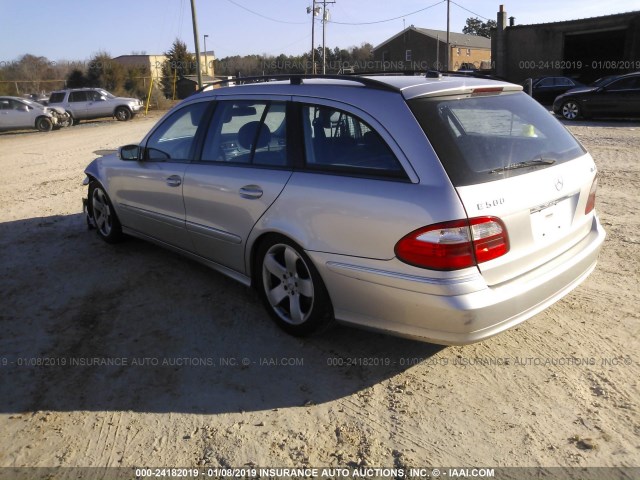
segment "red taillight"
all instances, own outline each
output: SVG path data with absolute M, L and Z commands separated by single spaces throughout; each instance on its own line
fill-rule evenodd
M 597 175 L 596 176 L 592 184 L 588 197 L 585 209 L 585 215 L 589 213 L 595 208 L 596 194 L 598 182 Z
M 415 230 L 404 237 L 396 244 L 395 251 L 397 257 L 404 262 L 415 266 L 437 270 L 455 270 L 470 267 L 504 255 L 509 250 L 508 235 L 502 221 L 495 217 L 479 217 L 468 220 L 459 220 L 435 224 Z
M 483 88 L 476 88 L 472 90 L 472 96 L 489 95 L 494 94 L 498 94 L 503 92 L 503 87 L 485 87 Z

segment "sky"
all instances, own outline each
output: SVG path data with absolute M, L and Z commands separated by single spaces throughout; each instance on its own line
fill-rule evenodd
M 28 53 L 55 61 L 89 60 L 96 53 L 105 51 L 114 57 L 133 53 L 161 54 L 169 49 L 176 38 L 185 41 L 190 50 L 194 50 L 190 0 L 56 0 L 0 0 L 0 16 L 3 20 L 0 32 L 0 66 L 15 60 Z M 195 0 L 201 50 L 204 50 L 203 35 L 208 35 L 205 46 L 219 58 L 235 55 L 257 55 L 300 54 L 311 49 L 311 17 L 306 10 L 313 0 Z M 332 0 L 336 3 L 327 3 L 330 19 L 326 26 L 326 46 L 346 48 L 367 42 L 377 45 L 409 26 L 446 30 L 446 0 Z M 600 0 L 503 0 L 451 0 L 450 31 L 461 32 L 467 18 L 495 19 L 500 3 L 504 4 L 508 16 L 514 16 L 517 24 L 540 23 L 613 14 L 640 9 L 639 0 L 604 1 Z M 315 44 L 322 45 L 322 26 L 318 19 L 316 23 Z

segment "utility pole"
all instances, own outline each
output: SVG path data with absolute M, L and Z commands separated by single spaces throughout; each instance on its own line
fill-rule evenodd
M 322 71 L 323 75 L 326 74 L 326 24 L 329 18 L 328 12 L 326 8 L 326 3 L 335 3 L 335 0 L 322 0 L 322 25 L 323 23 L 322 37 L 323 67 Z M 307 13 L 311 13 L 312 17 L 312 50 L 311 54 L 312 64 L 312 74 L 316 74 L 315 55 L 315 17 L 320 11 L 321 7 L 316 7 L 316 3 L 320 3 L 320 0 L 313 0 L 312 7 L 307 7 Z
M 199 36 L 197 26 L 197 19 L 195 5 L 195 0 L 191 0 L 191 8 L 192 14 L 193 30 L 195 47 L 196 59 L 196 63 L 198 83 L 198 87 L 202 89 L 202 77 L 201 64 L 199 44 Z
M 207 49 L 206 44 L 206 40 L 208 37 L 209 36 L 205 34 L 203 37 L 204 43 L 204 47 L 205 67 L 205 75 L 209 76 L 208 68 Z
M 311 71 L 312 75 L 316 73 L 315 58 L 315 17 L 317 13 L 316 5 L 316 0 L 313 0 L 311 9 L 307 8 L 307 13 L 311 13 L 312 30 L 311 51 L 312 66 Z
M 326 44 L 325 40 L 326 32 L 326 24 L 329 18 L 328 12 L 326 8 L 326 3 L 335 3 L 335 0 L 331 1 L 323 0 L 323 15 L 322 19 L 323 23 L 323 70 L 322 72 L 324 76 L 326 73 Z
M 323 49 L 323 67 L 322 72 L 324 76 L 326 73 L 326 45 L 325 41 L 326 29 L 327 14 L 326 7 L 326 0 L 323 0 L 323 15 L 322 19 L 323 27 L 322 33 Z
M 446 71 L 450 71 L 450 0 L 447 0 L 447 29 L 446 40 L 447 44 L 446 65 Z

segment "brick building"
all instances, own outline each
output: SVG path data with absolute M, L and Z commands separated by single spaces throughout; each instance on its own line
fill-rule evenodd
M 640 11 L 567 21 L 526 25 L 515 25 L 515 20 L 512 16 L 507 26 L 507 13 L 501 4 L 497 16 L 497 28 L 492 36 L 492 57 L 497 75 L 513 82 L 519 82 L 529 77 L 546 76 L 571 76 L 583 82 L 589 82 L 606 75 L 619 74 L 640 70 Z
M 162 76 L 162 67 L 167 58 L 165 55 L 157 55 L 136 54 L 132 55 L 124 55 L 116 57 L 112 60 L 126 67 L 136 67 L 142 70 L 143 74 L 152 76 L 155 82 L 159 81 Z M 213 50 L 206 52 L 201 52 L 200 56 L 202 73 L 204 75 L 213 77 L 214 73 L 214 62 L 215 58 Z
M 473 35 L 450 32 L 450 64 L 447 69 L 447 31 L 419 28 L 411 25 L 396 35 L 376 46 L 373 51 L 377 69 L 390 70 L 425 70 L 429 69 L 450 70 L 457 70 L 461 68 L 468 68 L 471 64 L 476 68 L 490 68 L 491 60 L 491 39 Z

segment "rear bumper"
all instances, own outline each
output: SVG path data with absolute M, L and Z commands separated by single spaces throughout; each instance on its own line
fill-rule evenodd
M 382 262 L 360 259 L 352 263 L 345 263 L 345 257 L 313 252 L 308 252 L 324 279 L 330 294 L 337 319 L 345 323 L 438 344 L 461 345 L 482 341 L 524 321 L 556 302 L 585 280 L 595 267 L 598 255 L 606 235 L 595 215 L 588 235 L 566 252 L 535 270 L 500 285 L 488 287 L 478 272 L 466 271 L 464 276 L 445 278 L 430 278 L 392 271 L 393 266 L 402 268 L 398 261 Z M 381 263 L 391 268 L 383 269 Z

